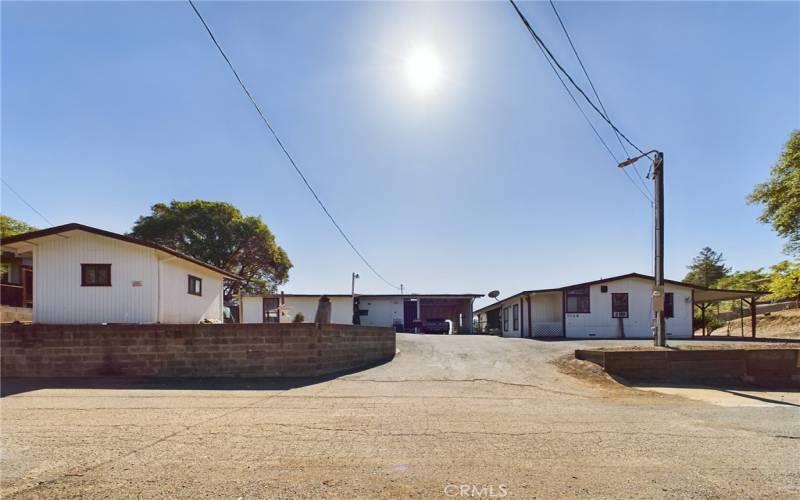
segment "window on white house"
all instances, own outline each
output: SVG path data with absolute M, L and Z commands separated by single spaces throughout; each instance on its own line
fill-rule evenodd
M 670 292 L 666 292 L 664 298 L 664 317 L 669 318 L 674 317 L 674 293 Z
M 612 293 L 612 318 L 629 318 L 629 308 L 628 293 Z
M 503 311 L 503 330 L 507 332 L 509 329 L 509 308 L 504 308 Z
M 566 290 L 566 313 L 590 313 L 589 287 L 579 287 Z
M 111 286 L 111 264 L 81 264 L 81 286 Z
M 512 309 L 513 325 L 513 330 L 516 330 L 515 331 L 519 329 L 519 305 L 514 304 Z
M 263 314 L 262 323 L 280 323 L 280 308 L 279 310 L 280 300 L 277 298 L 263 298 L 262 301 Z
M 202 296 L 202 279 L 188 274 L 188 293 L 192 295 Z

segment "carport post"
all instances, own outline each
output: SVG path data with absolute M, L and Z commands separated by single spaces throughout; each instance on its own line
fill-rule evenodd
M 757 298 L 753 296 L 750 300 L 751 325 L 751 332 L 752 338 L 756 338 L 756 309 Z
M 703 336 L 706 336 L 706 318 L 705 316 L 706 304 L 703 304 L 700 306 L 701 310 L 701 314 L 702 332 Z

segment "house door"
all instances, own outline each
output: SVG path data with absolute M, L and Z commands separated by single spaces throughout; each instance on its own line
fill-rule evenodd
M 417 301 L 411 300 L 404 300 L 404 324 L 403 331 L 409 332 L 413 331 L 414 325 L 414 321 L 418 319 L 417 316 Z
M 33 272 L 31 266 L 21 266 L 22 275 L 23 293 L 23 307 L 32 307 L 33 301 Z
M 263 314 L 263 323 L 280 323 L 279 298 L 263 298 L 262 302 Z

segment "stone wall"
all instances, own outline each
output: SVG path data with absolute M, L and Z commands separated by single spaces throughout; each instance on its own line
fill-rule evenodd
M 391 359 L 396 350 L 395 331 L 389 328 L 343 325 L 283 324 L 120 325 L 33 325 L 4 325 L 0 334 L 1 373 L 3 377 L 85 377 L 111 375 L 139 377 L 299 377 L 323 375 L 370 365 Z
M 655 382 L 665 382 L 685 384 L 725 384 L 748 383 L 766 387 L 800 387 L 800 349 L 782 348 L 770 348 L 756 349 L 740 348 L 726 349 L 659 350 L 621 350 L 617 351 L 587 350 L 575 350 L 575 357 L 598 364 L 609 374 L 619 376 L 632 381 Z

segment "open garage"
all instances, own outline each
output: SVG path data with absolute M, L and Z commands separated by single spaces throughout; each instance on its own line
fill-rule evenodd
M 482 294 L 412 294 L 410 295 L 362 295 L 356 296 L 360 324 L 372 326 L 392 326 L 399 330 L 408 332 L 423 331 L 427 322 L 434 320 L 446 320 L 450 322 L 452 333 L 472 333 L 473 301 Z

